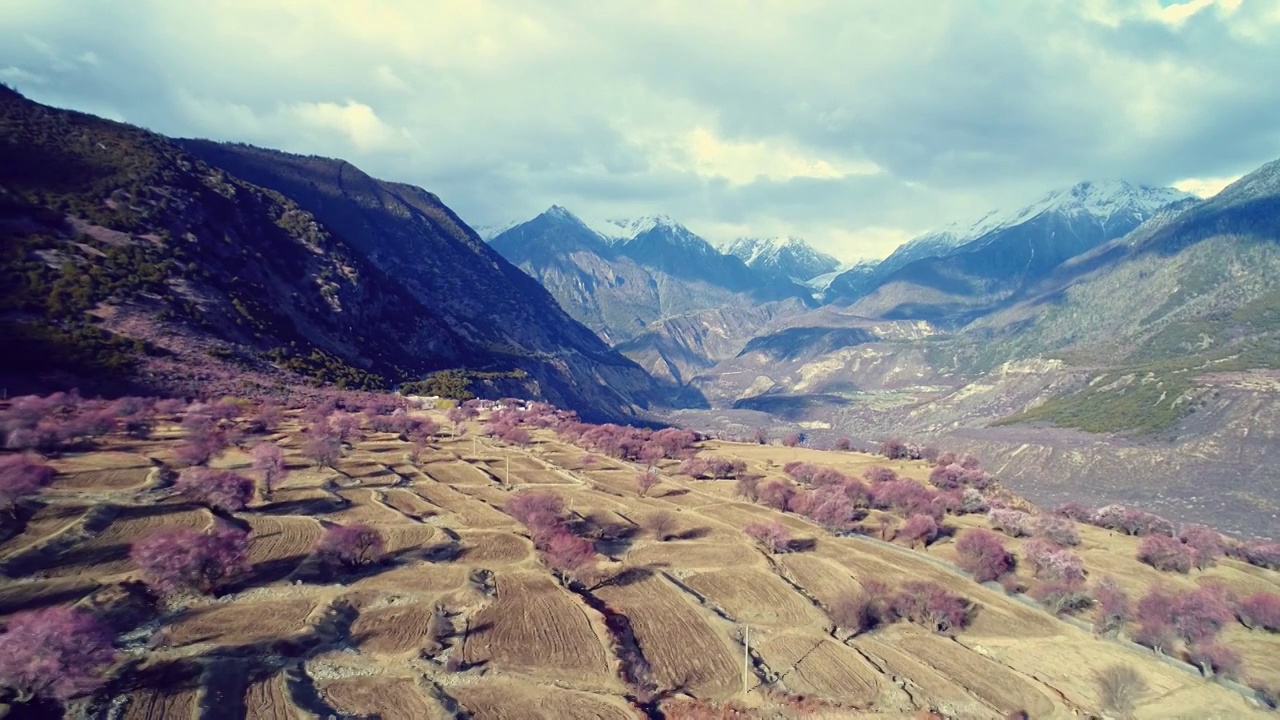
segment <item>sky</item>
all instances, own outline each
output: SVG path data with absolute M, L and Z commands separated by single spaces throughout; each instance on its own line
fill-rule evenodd
M 376 177 L 416 184 L 435 192 L 472 226 L 495 225 L 532 217 L 555 203 L 591 219 L 667 214 L 716 243 L 742 236 L 796 235 L 844 260 L 885 256 L 897 245 L 930 229 L 1028 203 L 1049 190 L 1088 180 L 1121 179 L 1209 194 L 1280 153 L 1280 0 L 1039 0 L 1035 2 L 882 0 L 229 0 L 0 0 L 0 80 L 36 100 L 138 124 L 170 135 L 240 141 L 303 153 L 343 157 Z

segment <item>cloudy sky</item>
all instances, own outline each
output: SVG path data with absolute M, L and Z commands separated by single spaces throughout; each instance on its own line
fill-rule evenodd
M 936 226 L 1028 202 L 1048 190 L 1086 179 L 1118 178 L 1208 192 L 1280 154 L 1280 0 L 1039 0 L 1035 2 L 871 0 L 253 0 L 0 0 L 0 80 L 40 101 L 120 119 L 173 135 L 226 139 L 346 158 L 376 176 L 419 184 L 437 193 L 473 226 L 531 217 L 555 202 L 593 219 L 665 212 L 716 242 L 742 235 L 796 234 L 845 259 L 885 256 L 896 244 Z

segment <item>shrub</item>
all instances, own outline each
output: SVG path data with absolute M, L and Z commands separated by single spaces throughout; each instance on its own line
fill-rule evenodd
M 1036 517 L 1032 525 L 1032 531 L 1035 536 L 1064 547 L 1078 545 L 1080 540 L 1079 533 L 1075 523 L 1066 518 L 1053 515 L 1041 515 Z
M 980 469 L 981 463 L 979 459 L 971 454 L 966 453 L 958 459 L 958 464 L 963 468 L 967 470 L 975 470 Z
M 337 437 L 341 443 L 350 444 L 360 440 L 362 436 L 360 417 L 344 412 L 335 412 L 328 419 L 328 427 Z
M 798 433 L 792 433 L 785 436 L 782 441 L 782 444 L 786 447 L 794 448 L 802 443 L 802 436 Z
M 1189 661 L 1200 668 L 1203 675 L 1207 677 L 1212 675 L 1232 679 L 1238 678 L 1243 665 L 1240 654 L 1234 650 L 1221 644 L 1211 643 L 1193 645 L 1188 649 Z
M 656 472 L 645 471 L 637 474 L 635 481 L 639 497 L 645 497 L 650 490 L 660 483 L 661 479 Z
M 837 450 L 846 452 L 852 450 L 852 441 L 846 437 L 842 437 L 836 441 L 835 448 Z
M 904 478 L 880 483 L 871 488 L 872 499 L 876 506 L 882 508 L 893 508 L 901 511 L 920 512 L 932 502 L 933 496 L 932 492 L 914 480 Z
M 1139 546 L 1137 557 L 1140 561 L 1158 570 L 1170 572 L 1188 573 L 1193 566 L 1194 554 L 1192 549 L 1178 540 L 1160 535 L 1149 535 L 1142 540 Z
M 892 601 L 892 612 L 896 616 L 928 628 L 934 632 L 941 633 L 965 627 L 970 620 L 971 604 L 965 599 L 950 593 L 940 586 L 930 582 L 910 581 L 902 585 Z
M 753 442 L 760 445 L 764 445 L 768 443 L 768 434 L 765 428 L 756 428 L 753 433 Z
M 168 528 L 159 530 L 134 543 L 130 549 L 130 559 L 140 568 L 144 582 L 159 595 L 170 595 L 181 592 L 208 593 L 215 589 L 220 582 L 248 569 L 248 534 L 236 528 L 219 523 L 212 531 L 204 533 L 188 528 Z
M 511 496 L 504 505 L 503 510 L 526 526 L 535 536 L 552 528 L 558 528 L 562 523 L 563 503 L 560 497 L 549 492 L 523 491 Z
M 1132 639 L 1135 643 L 1149 648 L 1158 653 L 1165 654 L 1175 645 L 1176 638 L 1168 624 L 1150 623 L 1139 623 L 1138 627 L 1133 631 Z
M 998 579 L 1014 570 L 1014 558 L 1005 548 L 1002 538 L 994 533 L 983 529 L 970 529 L 965 532 L 956 543 L 959 565 L 974 575 L 974 579 L 980 583 Z
M 253 496 L 254 487 L 252 481 L 231 471 L 213 469 L 202 467 L 190 467 L 181 471 L 174 485 L 175 490 L 194 501 L 225 512 L 236 512 L 244 509 Z
M 957 464 L 951 464 L 944 466 L 940 465 L 933 468 L 929 476 L 930 483 L 943 490 L 957 489 L 961 487 L 961 479 L 966 471 Z
M 557 575 L 563 584 L 567 584 L 579 576 L 586 569 L 594 564 L 595 552 L 590 542 L 562 530 L 551 535 L 543 549 L 543 560 Z
M 263 483 L 262 488 L 264 497 L 269 498 L 278 483 L 286 476 L 288 471 L 280 447 L 272 443 L 260 443 L 252 448 L 250 452 L 253 470 L 259 474 Z
M 877 484 L 892 481 L 897 479 L 896 472 L 889 468 L 878 466 L 873 466 L 864 471 L 864 479 L 873 484 Z
M 736 480 L 734 490 L 734 496 L 746 499 L 751 502 L 757 501 L 758 497 L 758 485 L 761 478 L 757 475 L 749 474 L 741 474 Z
M 795 492 L 794 488 L 786 483 L 778 480 L 774 480 L 757 487 L 757 495 L 760 502 L 767 506 L 777 510 L 786 510 L 790 504 Z
M 256 411 L 249 421 L 247 428 L 249 432 L 260 434 L 272 432 L 284 421 L 284 410 L 276 405 L 269 403 L 263 403 Z
M 961 493 L 959 511 L 965 513 L 972 514 L 985 512 L 989 509 L 989 505 L 986 499 L 979 490 L 972 488 L 965 488 Z
M 1099 699 L 1103 708 L 1114 712 L 1123 718 L 1129 718 L 1147 693 L 1147 683 L 1141 674 L 1130 665 L 1115 664 L 1095 674 L 1095 682 L 1098 688 Z
M 760 543 L 768 552 L 775 554 L 787 552 L 791 549 L 792 541 L 789 529 L 779 521 L 768 523 L 750 523 L 744 526 L 744 532 L 747 536 Z
M 509 444 L 523 447 L 529 445 L 531 441 L 531 435 L 525 428 L 519 427 L 513 427 L 503 431 L 499 436 L 502 441 Z
M 1053 514 L 1076 522 L 1080 522 L 1091 523 L 1095 515 L 1096 511 L 1081 504 L 1074 502 L 1070 502 L 1059 506 L 1053 510 Z
M 1076 612 L 1087 609 L 1093 606 L 1094 600 L 1088 593 L 1081 582 L 1068 582 L 1057 581 L 1044 584 L 1037 588 L 1031 593 L 1032 597 L 1044 605 L 1057 615 Z
M 1013 537 L 1021 537 L 1031 534 L 1033 525 L 1031 516 L 1024 512 L 1016 510 L 1003 508 L 992 508 L 988 514 L 988 522 L 993 528 Z
M 14 513 L 21 501 L 36 494 L 51 481 L 55 474 L 54 469 L 41 461 L 37 456 L 24 454 L 0 457 L 0 512 Z
M 862 592 L 842 592 L 834 598 L 827 610 L 829 617 L 835 625 L 855 635 L 868 631 L 878 625 L 892 622 L 891 602 L 892 598 L 886 585 L 875 581 L 864 581 Z
M 4 632 L 0 634 L 0 686 L 14 689 L 20 701 L 38 697 L 62 701 L 98 689 L 105 680 L 105 671 L 115 660 L 112 630 L 87 610 L 63 606 L 38 609 L 14 614 L 6 620 Z
M 847 530 L 859 510 L 839 486 L 827 486 L 813 493 L 808 515 L 813 521 L 821 525 L 830 532 L 839 532 Z
M 1218 557 L 1222 556 L 1225 551 L 1225 543 L 1220 533 L 1204 525 L 1191 524 L 1184 527 L 1178 536 L 1180 540 L 1192 549 L 1194 565 L 1199 569 L 1204 569 L 1213 565 Z
M 1272 542 L 1261 540 L 1250 540 L 1231 549 L 1232 555 L 1250 564 L 1267 569 L 1280 570 L 1280 542 Z
M 1242 624 L 1251 629 L 1259 628 L 1272 632 L 1280 632 L 1280 594 L 1264 592 L 1258 592 L 1244 598 L 1238 605 L 1236 609 L 1237 615 Z
M 1059 547 L 1041 538 L 1035 538 L 1026 542 L 1023 547 L 1024 556 L 1034 570 L 1036 578 L 1048 581 L 1073 584 L 1082 582 L 1085 576 L 1083 562 L 1076 553 Z
M 1090 519 L 1091 523 L 1100 527 L 1117 530 L 1126 534 L 1135 536 L 1154 535 L 1173 536 L 1173 527 L 1169 521 L 1153 513 L 1116 504 L 1112 504 L 1096 510 Z
M 1171 613 L 1172 626 L 1175 632 L 1190 644 L 1202 644 L 1217 636 L 1225 626 L 1235 620 L 1235 614 L 1231 609 L 1226 597 L 1226 592 L 1220 587 L 1208 585 L 1184 593 L 1176 598 Z
M 1096 608 L 1094 619 L 1094 631 L 1102 635 L 1115 635 L 1131 617 L 1130 601 L 1127 595 L 1114 579 L 1108 577 L 1099 582 L 1094 589 L 1094 597 Z
M 655 538 L 661 542 L 668 540 L 674 531 L 678 524 L 676 516 L 671 512 L 663 510 L 654 513 L 646 517 L 644 521 L 645 527 L 653 534 Z
M 936 538 L 939 530 L 938 525 L 931 516 L 920 514 L 911 516 L 899 530 L 897 536 L 905 540 L 912 547 L 920 543 L 926 546 Z
M 1134 641 L 1158 651 L 1163 652 L 1171 647 L 1175 639 L 1172 628 L 1173 616 L 1177 602 L 1176 596 L 1168 589 L 1162 586 L 1156 586 L 1149 589 L 1137 602 L 1137 619 L 1139 626 L 1133 636 Z
M 334 467 L 342 452 L 342 442 L 339 435 L 321 424 L 316 424 L 310 428 L 301 449 L 302 454 L 313 461 L 317 467 Z
M 880 454 L 889 459 L 909 459 L 911 454 L 909 447 L 902 439 L 892 438 L 881 442 L 879 450 Z
M 227 446 L 228 438 L 218 426 L 215 420 L 209 416 L 199 413 L 190 413 L 183 420 L 181 424 L 184 431 L 184 441 L 175 451 L 179 461 L 190 466 L 205 464 Z
M 349 525 L 332 524 L 326 527 L 324 533 L 318 540 L 315 547 L 315 553 L 322 563 L 329 566 L 341 565 L 352 571 L 377 562 L 382 558 L 384 549 L 384 540 L 374 528 L 362 523 L 356 523 Z

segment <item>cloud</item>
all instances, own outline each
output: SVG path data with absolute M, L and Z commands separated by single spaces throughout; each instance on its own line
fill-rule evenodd
M 342 156 L 375 175 L 426 186 L 474 224 L 495 224 L 535 214 L 555 202 L 592 217 L 664 212 L 717 239 L 736 234 L 800 235 L 843 258 L 888 252 L 897 240 L 997 207 L 1012 207 L 1079 180 L 1122 177 L 1143 184 L 1208 183 L 1244 173 L 1280 154 L 1280 3 L 1251 0 L 1049 0 L 1028 4 L 965 0 L 886 3 L 837 0 L 658 2 L 650 0 L 368 0 L 357 13 L 346 0 L 226 0 L 216 3 L 121 0 L 85 12 L 81 0 L 0 0 L 0 32 L 18 40 L 0 46 L 0 78 L 40 101 L 123 117 L 168 134 L 241 140 L 298 152 Z M 128 37 L 100 30 L 127 26 Z
M 1235 175 L 1224 177 L 1200 178 L 1187 178 L 1171 183 L 1171 186 L 1202 198 L 1210 198 L 1214 196 L 1227 186 L 1239 179 L 1242 175 Z

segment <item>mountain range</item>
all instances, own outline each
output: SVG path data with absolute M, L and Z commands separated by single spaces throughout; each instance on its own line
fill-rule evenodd
M 1280 416 L 1280 313 L 1278 242 L 1280 238 L 1280 163 L 1272 162 L 1206 201 L 1178 190 L 1116 181 L 1084 182 L 1046 194 L 1025 208 L 984 214 L 977 222 L 958 223 L 909 242 L 886 259 L 821 274 L 822 265 L 786 264 L 808 252 L 782 253 L 799 243 L 745 239 L 725 247 L 764 282 L 780 279 L 807 284 L 814 300 L 795 295 L 779 300 L 708 292 L 716 284 L 684 285 L 683 302 L 635 314 L 629 337 L 608 336 L 615 348 L 679 391 L 681 403 L 694 407 L 671 416 L 681 422 L 743 434 L 760 424 L 804 430 L 815 442 L 833 442 L 840 434 L 871 439 L 899 435 L 979 450 L 1045 503 L 1068 497 L 1083 484 L 1099 499 L 1150 504 L 1152 493 L 1169 490 L 1169 504 L 1194 496 L 1192 478 L 1213 478 L 1215 501 L 1167 510 L 1251 533 L 1280 505 L 1262 498 L 1277 480 L 1269 469 L 1280 457 L 1280 436 L 1257 425 L 1259 418 Z M 627 254 L 629 223 L 579 224 L 601 266 L 651 272 L 659 258 Z M 553 264 L 570 235 L 548 224 L 539 262 Z M 580 283 L 580 307 L 618 297 L 617 287 Z M 700 259 L 681 254 L 687 277 L 697 275 Z M 699 245 L 702 258 L 712 257 L 710 245 Z M 522 237 L 508 234 L 504 241 L 520 246 Z
M 670 217 L 658 215 L 631 220 L 589 224 L 565 208 L 554 206 L 530 220 L 504 228 L 488 240 L 492 248 L 545 286 L 568 313 L 614 344 L 634 339 L 655 321 L 705 310 L 791 299 L 812 303 L 809 290 L 788 278 L 750 268 L 741 258 L 723 252 Z
M 106 393 L 127 387 L 192 395 L 281 391 L 302 379 L 365 388 L 385 387 L 447 368 L 484 372 L 506 384 L 493 390 L 545 399 L 598 419 L 621 419 L 665 401 L 665 391 L 647 374 L 565 313 L 546 290 L 490 248 L 435 196 L 417 187 L 374 179 L 345 161 L 195 140 L 174 140 L 136 127 L 34 103 L 9 88 L 0 88 L 0 228 L 5 240 L 1 277 L 6 288 L 0 313 L 7 344 L 0 375 L 11 391 L 44 383 Z
M 378 389 L 452 369 L 474 379 L 484 393 L 545 399 L 596 420 L 671 421 L 744 434 L 755 426 L 804 431 L 813 443 L 902 436 L 980 453 L 1024 494 L 1041 503 L 1079 494 L 1083 484 L 1095 501 L 1139 502 L 1234 531 L 1254 533 L 1280 515 L 1274 494 L 1280 442 L 1280 161 L 1262 166 L 1210 199 L 1118 181 L 1079 183 L 1025 207 L 918 237 L 884 260 L 833 270 L 834 261 L 795 239 L 741 239 L 721 250 L 668 216 L 589 223 L 559 205 L 527 221 L 491 231 L 488 243 L 429 191 L 372 177 L 347 162 L 235 144 L 171 138 L 118 122 L 40 105 L 0 86 L 0 329 L 6 341 L 0 381 L 11 393 L 77 386 L 88 393 L 153 392 L 200 396 L 284 394 L 308 382 Z M 1212 485 L 1211 502 L 1196 492 Z
M 989 310 L 1018 291 L 1042 278 L 1066 260 L 1110 240 L 1124 236 L 1163 209 L 1192 197 L 1174 188 L 1156 188 L 1119 181 L 1083 183 L 1047 194 L 1034 203 L 1011 213 L 992 212 L 966 227 L 954 225 L 907 242 L 869 272 L 848 272 L 831 281 L 825 296 L 826 301 L 852 306 L 861 313 L 879 317 L 915 318 L 959 325 Z

